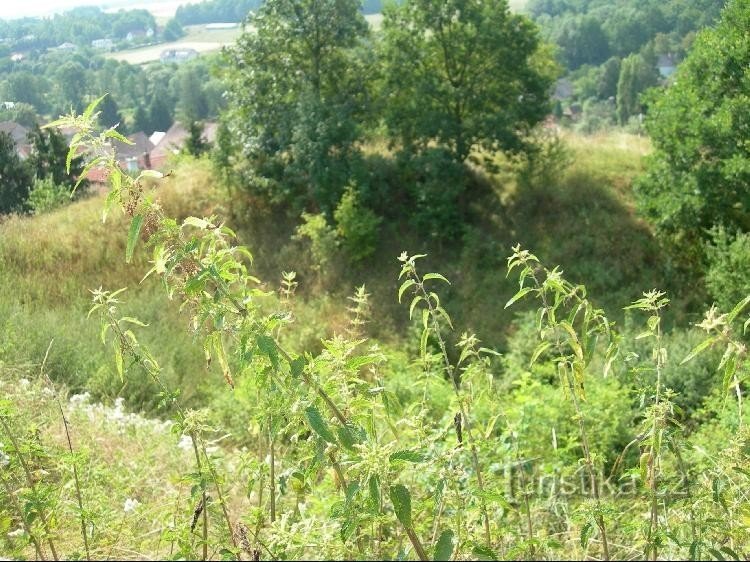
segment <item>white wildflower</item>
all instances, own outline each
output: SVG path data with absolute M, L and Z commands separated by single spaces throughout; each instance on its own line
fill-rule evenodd
M 21 378 L 19 381 L 20 386 L 24 388 L 26 388 L 31 384 L 29 380 L 25 378 Z
M 19 528 L 13 531 L 7 533 L 8 538 L 16 538 L 25 535 L 25 530 L 21 527 L 19 527 Z
M 140 504 L 137 499 L 132 498 L 128 498 L 124 503 L 123 510 L 125 513 L 129 513 L 135 511 L 135 510 Z
M 84 404 L 88 402 L 90 398 L 90 394 L 88 391 L 81 394 L 77 394 L 70 397 L 69 402 L 72 406 L 79 406 Z
M 0 467 L 4 467 L 8 465 L 10 462 L 10 457 L 0 448 Z M 1 447 L 2 443 L 0 446 Z

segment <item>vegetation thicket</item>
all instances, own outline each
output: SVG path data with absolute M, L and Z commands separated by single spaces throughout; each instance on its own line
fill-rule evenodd
M 742 207 L 746 159 L 749 0 L 730 0 L 716 28 L 699 33 L 675 84 L 627 104 L 647 104 L 650 139 L 625 133 L 585 136 L 544 125 L 558 64 L 532 22 L 499 0 L 406 1 L 388 6 L 380 33 L 367 28 L 357 3 L 349 0 L 268 0 L 251 16 L 241 42 L 225 54 L 222 77 L 228 93 L 215 147 L 205 146 L 195 125 L 186 148 L 169 162 L 168 171 L 125 172 L 110 147 L 125 138 L 110 123 L 119 110 L 102 97 L 35 132 L 43 156 L 21 163 L 9 141 L 3 170 L 38 177 L 30 194 L 0 226 L 0 357 L 0 536 L 0 551 L 16 558 L 320 559 L 746 559 L 750 553 L 747 327 L 750 305 L 742 272 L 750 270 Z M 636 44 L 609 44 L 609 53 L 590 46 L 567 52 L 608 68 L 602 90 L 619 92 L 648 77 Z M 551 2 L 547 11 L 575 9 L 592 40 L 603 41 L 644 20 L 621 7 Z M 106 170 L 107 191 L 61 207 L 54 186 L 83 179 L 95 165 Z M 691 7 L 677 2 L 647 10 L 649 25 L 688 34 L 681 18 Z M 58 125 L 76 130 L 65 161 L 59 157 Z M 178 85 L 188 101 L 197 78 L 184 75 Z M 565 24 L 567 42 L 576 39 L 575 26 Z

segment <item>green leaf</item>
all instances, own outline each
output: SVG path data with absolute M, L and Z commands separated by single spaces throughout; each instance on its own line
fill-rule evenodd
M 433 557 L 433 560 L 438 561 L 447 561 L 451 559 L 454 547 L 454 534 L 452 530 L 446 530 L 441 533 L 435 546 Z
M 297 378 L 302 375 L 305 364 L 305 359 L 301 356 L 294 359 L 290 362 L 290 371 L 293 378 Z
M 449 280 L 442 275 L 438 273 L 428 273 L 423 276 L 422 280 L 423 282 L 428 280 L 435 279 L 440 280 L 450 285 L 451 284 Z
M 416 306 L 420 301 L 424 299 L 425 298 L 420 295 L 416 295 L 413 299 L 410 306 L 409 313 L 409 318 L 411 321 L 413 314 L 413 312 Z
M 305 415 L 310 426 L 316 433 L 326 441 L 332 444 L 337 443 L 334 435 L 325 421 L 318 409 L 311 405 L 305 409 Z
M 532 355 L 531 359 L 529 363 L 529 367 L 533 366 L 542 354 L 549 349 L 553 345 L 549 342 L 541 342 L 536 348 Z
M 354 445 L 361 443 L 366 439 L 366 433 L 362 428 L 348 423 L 346 426 L 338 426 L 336 432 L 337 433 L 339 440 L 344 447 L 350 450 L 354 450 Z
M 535 289 L 531 287 L 526 287 L 521 289 L 505 304 L 504 308 L 506 309 L 530 292 Z
M 279 365 L 279 360 L 278 349 L 275 341 L 272 337 L 265 335 L 258 335 L 256 340 L 259 350 L 267 356 L 271 362 L 274 369 L 278 371 Z
M 727 322 L 732 322 L 750 302 L 750 295 L 748 295 L 737 304 L 727 316 Z
M 124 136 L 113 128 L 104 131 L 103 136 L 106 138 L 113 138 L 125 144 L 130 145 L 134 145 L 135 143 Z
M 418 463 L 424 462 L 427 458 L 424 454 L 417 451 L 404 450 L 395 452 L 389 455 L 389 462 L 393 463 L 401 461 L 405 462 Z
M 588 522 L 581 527 L 580 543 L 583 548 L 586 548 L 590 539 L 593 534 L 594 530 L 594 525 L 590 522 Z
M 411 497 L 408 489 L 403 484 L 398 484 L 390 487 L 389 494 L 397 518 L 404 527 L 408 529 L 412 529 L 411 508 Z
M 82 119 L 87 122 L 92 116 L 95 109 L 108 94 L 106 92 L 105 94 L 91 102 L 84 111 L 82 115 Z
M 398 302 L 401 303 L 402 297 L 405 291 L 416 284 L 416 283 L 417 282 L 412 279 L 407 279 L 407 280 L 403 282 L 399 289 L 398 294 Z
M 122 351 L 119 345 L 115 342 L 115 360 L 117 372 L 121 382 L 124 380 L 124 376 L 123 359 Z
M 144 217 L 141 215 L 137 215 L 133 217 L 130 226 L 127 240 L 126 253 L 126 262 L 130 264 L 133 254 L 143 223 Z
M 681 361 L 680 365 L 683 365 L 698 355 L 714 343 L 719 339 L 718 335 L 707 339 L 702 342 L 698 345 Z

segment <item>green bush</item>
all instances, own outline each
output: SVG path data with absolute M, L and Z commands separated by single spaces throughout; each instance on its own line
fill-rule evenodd
M 343 246 L 352 262 L 359 262 L 372 255 L 376 248 L 378 236 L 378 228 L 382 220 L 371 210 L 363 206 L 360 201 L 357 193 L 353 188 L 349 188 L 342 197 L 334 213 L 338 234 L 342 237 Z
M 750 233 L 739 233 L 732 235 L 720 227 L 712 230 L 712 242 L 706 245 L 706 253 L 708 264 L 706 272 L 706 284 L 711 296 L 719 307 L 723 310 L 731 310 L 735 304 L 750 293 Z
M 51 211 L 70 203 L 70 194 L 65 186 L 56 185 L 51 177 L 43 179 L 36 179 L 30 192 L 27 202 L 29 206 L 34 214 L 40 214 Z

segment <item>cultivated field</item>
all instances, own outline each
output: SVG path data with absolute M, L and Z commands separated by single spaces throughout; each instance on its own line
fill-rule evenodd
M 163 50 L 174 48 L 191 48 L 201 53 L 219 50 L 222 46 L 233 44 L 241 32 L 241 28 L 210 30 L 206 29 L 204 25 L 186 26 L 187 35 L 177 41 L 110 53 L 104 56 L 134 64 L 142 64 L 153 61 L 158 60 Z

